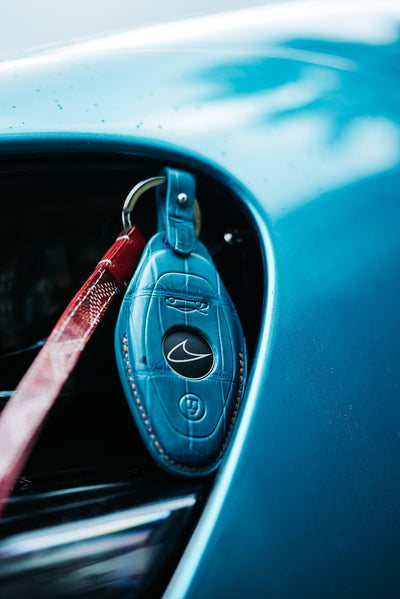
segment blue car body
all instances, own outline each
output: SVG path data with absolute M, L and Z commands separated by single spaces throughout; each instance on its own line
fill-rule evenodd
M 278 4 L 157 27 L 80 44 L 0 64 L 0 151 L 6 154 L 46 150 L 130 153 L 180 162 L 187 169 L 195 168 L 232 188 L 248 206 L 258 229 L 267 281 L 259 340 L 238 425 L 204 510 L 165 594 L 168 599 L 208 597 L 340 598 L 349 597 L 398 597 L 400 592 L 399 542 L 400 442 L 400 200 L 400 12 L 396 3 L 300 3 Z

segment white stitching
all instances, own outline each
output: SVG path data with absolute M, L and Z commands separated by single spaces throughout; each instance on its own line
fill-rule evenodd
M 77 305 L 64 322 L 54 339 L 53 342 L 57 342 L 59 340 L 67 325 L 76 313 L 93 289 L 98 283 L 100 279 L 106 271 L 104 269 L 99 272 L 99 274 L 97 278 L 89 288 L 84 296 L 82 297 Z

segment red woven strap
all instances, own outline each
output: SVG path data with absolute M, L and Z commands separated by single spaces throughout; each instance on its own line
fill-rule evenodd
M 81 353 L 113 299 L 130 279 L 136 267 L 145 244 L 144 240 L 134 226 L 128 234 L 120 235 L 96 267 L 93 273 L 78 292 L 63 313 L 44 345 L 7 404 L 0 417 L 0 514 L 27 459 L 45 419 L 58 394 L 74 367 Z

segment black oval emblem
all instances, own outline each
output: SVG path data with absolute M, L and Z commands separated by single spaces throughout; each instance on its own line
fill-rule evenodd
M 205 377 L 212 369 L 214 361 L 214 356 L 210 346 L 203 336 L 189 328 L 180 327 L 169 331 L 164 337 L 162 346 L 165 359 L 173 371 L 186 378 L 193 379 L 199 379 Z

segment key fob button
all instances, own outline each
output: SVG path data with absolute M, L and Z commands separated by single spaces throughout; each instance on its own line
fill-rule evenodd
M 205 403 L 198 395 L 188 393 L 181 397 L 179 401 L 179 408 L 184 417 L 192 421 L 197 421 L 203 418 L 206 410 Z

